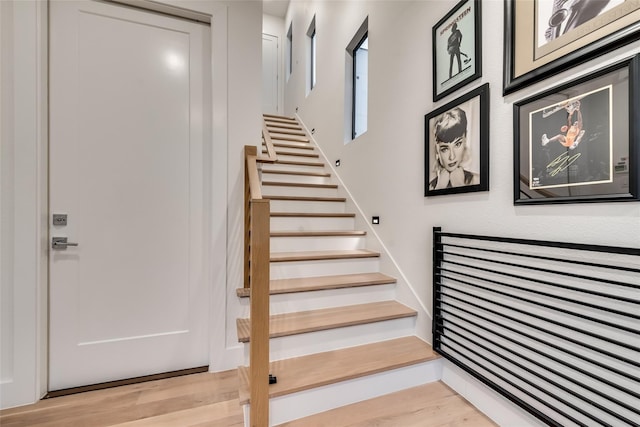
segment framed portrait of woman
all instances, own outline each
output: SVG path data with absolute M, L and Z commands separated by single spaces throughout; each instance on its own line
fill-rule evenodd
M 433 100 L 437 101 L 481 76 L 481 4 L 479 0 L 462 0 L 452 9 L 432 28 L 433 78 Z
M 431 196 L 483 191 L 488 191 L 489 187 L 489 84 L 486 83 L 449 103 L 425 115 L 425 196 Z

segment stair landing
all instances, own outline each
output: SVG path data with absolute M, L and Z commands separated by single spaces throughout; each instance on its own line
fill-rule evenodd
M 361 402 L 356 403 L 318 414 L 281 424 L 277 427 L 346 427 L 350 426 L 425 427 L 442 427 L 446 426 L 469 427 L 492 427 L 497 425 L 480 412 L 467 401 L 443 383 L 438 381 Z
M 414 336 L 411 336 L 354 347 L 271 362 L 269 372 L 277 377 L 278 383 L 269 386 L 269 397 L 272 398 L 378 373 L 438 359 L 440 356 L 436 354 L 428 344 Z M 239 399 L 241 404 L 249 403 L 250 390 L 249 385 L 249 367 L 240 367 L 238 371 L 240 380 Z

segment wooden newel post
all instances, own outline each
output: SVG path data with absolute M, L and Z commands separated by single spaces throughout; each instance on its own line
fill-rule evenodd
M 269 200 L 261 199 L 257 200 L 253 199 L 251 203 L 251 256 L 250 273 L 251 287 L 250 294 L 251 306 L 250 313 L 251 321 L 250 344 L 250 370 L 251 374 L 250 419 L 251 427 L 267 427 L 269 423 L 269 293 L 270 267 L 270 207 Z

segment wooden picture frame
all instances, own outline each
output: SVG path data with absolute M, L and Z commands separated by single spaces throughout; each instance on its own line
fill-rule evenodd
M 481 4 L 479 0 L 462 0 L 452 9 L 432 28 L 433 84 L 433 98 L 434 102 L 439 100 L 481 76 L 482 65 L 481 46 Z
M 505 0 L 504 16 L 505 36 L 503 95 L 508 94 L 539 81 L 640 38 L 640 0 L 628 0 L 590 1 L 572 2 L 573 6 L 562 8 L 569 3 L 555 0 L 531 0 L 527 1 Z
M 570 203 L 586 202 L 638 201 L 640 186 L 638 168 L 640 161 L 640 111 L 639 107 L 640 55 L 633 57 L 568 83 L 548 90 L 514 104 L 514 204 Z
M 486 83 L 449 103 L 425 115 L 425 175 L 424 180 L 425 196 L 432 196 L 483 191 L 489 191 L 489 84 Z

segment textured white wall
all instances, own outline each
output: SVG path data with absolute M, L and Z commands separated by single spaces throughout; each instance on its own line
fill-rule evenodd
M 309 129 L 316 128 L 315 138 L 331 162 L 341 159 L 338 173 L 367 217 L 380 214 L 381 222 L 375 229 L 425 306 L 431 308 L 431 234 L 433 226 L 441 226 L 446 231 L 624 246 L 640 247 L 640 202 L 525 206 L 513 206 L 513 146 L 512 111 L 514 102 L 640 51 L 639 41 L 506 97 L 502 97 L 503 37 L 503 1 L 496 0 L 482 1 L 483 77 L 436 103 L 432 102 L 431 30 L 433 25 L 458 2 L 452 1 L 293 1 L 284 22 L 286 28 L 293 19 L 294 37 L 294 70 L 285 88 L 286 114 L 298 113 Z M 486 82 L 490 83 L 490 192 L 423 198 L 424 115 Z M 369 126 L 366 134 L 345 145 L 344 122 L 345 48 L 367 15 L 369 19 Z M 305 31 L 314 14 L 316 15 L 318 66 L 317 87 L 306 97 L 303 40 Z

